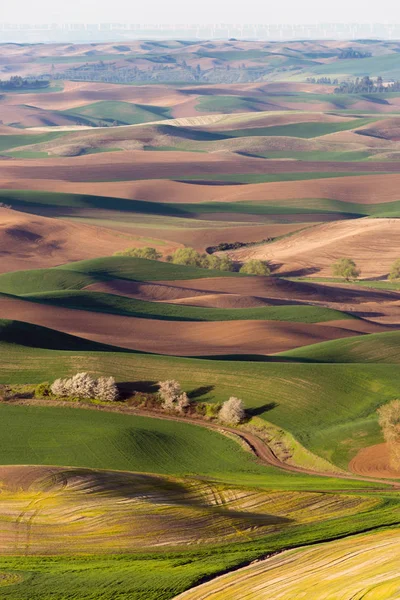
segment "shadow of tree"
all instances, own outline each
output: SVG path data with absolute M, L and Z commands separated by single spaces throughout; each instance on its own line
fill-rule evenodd
M 261 415 L 262 414 L 271 410 L 272 410 L 278 406 L 278 403 L 274 402 L 270 402 L 256 407 L 246 409 L 246 414 L 249 418 Z
M 215 386 L 211 385 L 207 386 L 201 386 L 197 388 L 194 389 L 188 393 L 188 397 L 193 400 L 207 395 L 208 394 L 213 391 Z

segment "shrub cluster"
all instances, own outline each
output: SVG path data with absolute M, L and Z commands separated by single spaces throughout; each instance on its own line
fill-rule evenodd
M 252 259 L 245 263 L 244 263 L 240 269 L 240 273 L 252 275 L 263 276 L 268 276 L 272 273 L 267 263 L 263 261 L 255 259 Z
M 217 418 L 222 422 L 229 425 L 238 425 L 245 419 L 245 409 L 243 401 L 235 397 L 230 397 L 227 401 L 222 404 L 211 404 L 201 403 L 196 406 L 196 412 L 208 418 Z M 164 410 L 177 412 L 183 414 L 189 411 L 191 404 L 190 400 L 187 395 L 182 389 L 180 384 L 175 380 L 167 380 L 158 383 L 159 389 L 159 396 L 161 400 L 161 405 Z
M 159 393 L 162 403 L 163 409 L 175 411 L 180 413 L 184 413 L 191 403 L 186 393 L 181 388 L 180 384 L 174 380 L 167 380 L 158 383 L 159 387 Z
M 118 399 L 119 395 L 117 386 L 113 377 L 100 377 L 96 380 L 87 373 L 83 372 L 75 374 L 72 378 L 62 379 L 56 379 L 50 388 L 51 394 L 58 397 L 65 397 L 81 399 L 95 399 L 103 401 L 114 401 Z
M 205 269 L 210 269 L 230 272 L 234 270 L 234 265 L 231 259 L 227 256 L 221 257 L 204 253 L 201 254 L 193 248 L 187 247 L 176 249 L 172 254 L 166 257 L 167 261 L 175 264 L 198 267 Z
M 162 256 L 156 249 L 149 247 L 145 247 L 141 248 L 126 248 L 125 250 L 121 251 L 115 253 L 114 256 L 127 256 L 152 260 L 161 260 Z

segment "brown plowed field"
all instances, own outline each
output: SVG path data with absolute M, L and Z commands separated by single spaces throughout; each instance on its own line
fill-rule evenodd
M 81 175 L 82 181 L 76 182 L 69 179 L 70 171 L 63 173 L 62 167 L 56 167 L 52 173 L 53 159 L 47 159 L 47 168 L 40 167 L 36 178 L 33 170 L 27 168 L 27 163 L 15 160 L 3 161 L 0 165 L 0 189 L 27 189 L 47 191 L 91 194 L 160 202 L 191 203 L 215 201 L 222 202 L 258 201 L 276 203 L 283 200 L 294 200 L 319 198 L 334 199 L 346 202 L 365 204 L 374 204 L 399 201 L 400 174 L 351 176 L 335 178 L 253 184 L 206 185 L 199 183 L 185 183 L 177 181 L 162 180 L 112 181 L 113 177 L 109 173 L 110 181 L 100 182 L 90 181 L 83 164 Z M 294 161 L 282 161 L 282 164 L 298 164 Z M 158 165 L 154 164 L 153 173 L 158 173 Z M 73 161 L 78 159 L 70 158 L 61 160 Z M 28 166 L 37 160 L 30 159 Z M 175 157 L 179 159 L 176 153 L 168 153 Z M 108 170 L 102 175 L 106 177 Z M 121 153 L 112 153 L 113 156 Z
M 293 323 L 273 321 L 188 322 L 162 321 L 96 313 L 38 304 L 18 299 L 0 298 L 0 311 L 2 318 L 23 321 L 51 328 L 103 343 L 147 352 L 172 355 L 193 356 L 228 354 L 271 354 L 314 343 L 351 336 L 354 332 L 330 325 Z
M 356 173 L 360 171 L 360 165 L 356 163 L 316 162 L 269 160 L 245 157 L 227 153 L 197 153 L 185 152 L 149 152 L 136 150 L 78 156 L 63 158 L 50 158 L 25 160 L 15 159 L 2 165 L 1 178 L 42 179 L 62 179 L 70 181 L 111 181 L 120 179 L 131 180 L 138 178 L 144 179 L 159 178 L 167 178 L 184 179 L 184 177 L 205 175 L 267 173 L 274 174 L 295 172 L 300 173 L 336 172 Z M 365 169 L 369 172 L 399 172 L 399 162 L 385 162 L 381 163 L 369 162 Z M 297 195 L 296 198 L 317 196 Z M 313 181 L 298 182 L 307 185 Z M 65 145 L 66 139 L 59 143 Z M 247 199 L 253 199 L 247 193 Z M 316 197 L 328 197 L 320 195 Z
M 73 261 L 108 256 L 127 247 L 142 247 L 148 245 L 147 241 L 133 236 L 118 234 L 114 231 L 80 223 L 75 223 L 27 214 L 10 209 L 0 207 L 0 272 L 49 267 Z M 166 253 L 174 249 L 174 244 L 166 245 L 161 247 Z
M 331 276 L 331 267 L 336 260 L 343 257 L 351 257 L 360 268 L 362 277 L 382 277 L 388 274 L 393 263 L 399 257 L 400 239 L 400 220 L 387 218 L 373 219 L 360 219 L 323 224 L 307 229 L 275 242 L 227 252 L 233 259 L 244 262 L 250 259 L 268 260 L 281 273 L 314 274 L 320 276 Z
M 382 478 L 395 478 L 400 479 L 400 470 L 393 469 L 390 465 L 389 450 L 386 443 L 382 443 L 361 449 L 355 457 L 351 461 L 349 465 L 349 470 L 354 473 L 364 476 Z

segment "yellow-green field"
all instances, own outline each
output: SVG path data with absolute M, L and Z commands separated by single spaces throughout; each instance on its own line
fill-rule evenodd
M 303 598 L 309 600 L 397 600 L 400 596 L 400 577 L 398 567 L 400 556 L 400 532 L 396 530 L 388 530 L 377 533 L 359 536 L 306 548 L 288 551 L 217 579 L 176 597 L 176 600 L 235 600 L 239 599 L 254 600 L 268 599 L 273 600 L 291 600 Z

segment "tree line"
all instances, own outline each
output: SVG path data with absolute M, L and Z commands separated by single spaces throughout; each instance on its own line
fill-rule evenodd
M 354 80 L 347 81 L 343 81 L 334 89 L 334 93 L 348 94 L 365 93 L 381 93 L 396 92 L 400 91 L 400 81 L 393 81 L 385 83 L 384 84 L 383 79 L 380 75 L 375 79 L 371 79 L 369 75 L 362 77 L 358 77 Z
M 13 76 L 6 80 L 0 80 L 0 90 L 4 90 L 9 91 L 25 89 L 47 88 L 50 84 L 50 81 L 46 79 L 39 79 L 23 78 L 19 76 Z

